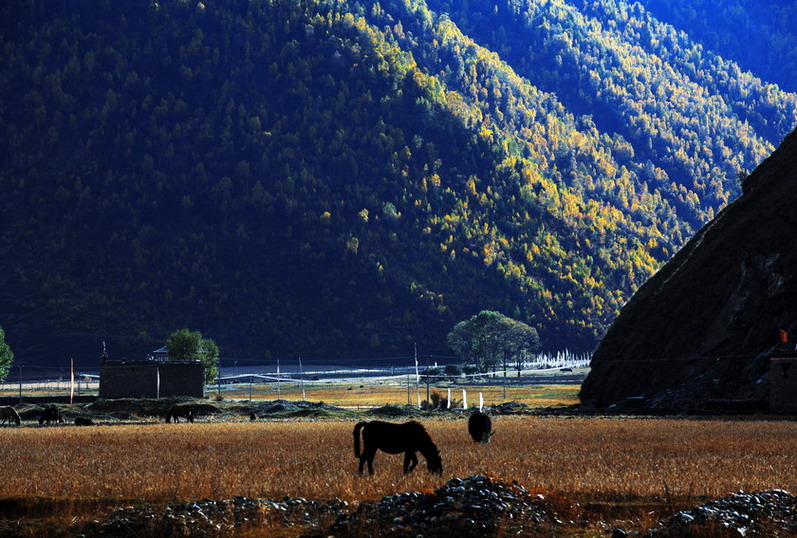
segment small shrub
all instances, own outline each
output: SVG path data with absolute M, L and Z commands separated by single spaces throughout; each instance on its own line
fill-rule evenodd
M 448 409 L 448 398 L 437 392 L 432 392 L 430 395 L 431 404 L 424 402 L 425 408 L 430 409 Z M 450 409 L 458 408 L 462 406 L 461 400 L 457 400 L 452 397 Z

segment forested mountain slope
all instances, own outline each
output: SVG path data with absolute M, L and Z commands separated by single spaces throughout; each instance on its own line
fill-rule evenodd
M 5 139 L 0 172 L 0 322 L 18 356 L 44 361 L 69 352 L 93 361 L 101 339 L 110 339 L 117 355 L 141 356 L 177 327 L 197 328 L 220 344 L 223 356 L 374 356 L 407 352 L 414 341 L 427 351 L 445 352 L 444 338 L 454 323 L 486 307 L 537 326 L 546 347 L 592 348 L 628 296 L 704 222 L 739 192 L 738 172 L 752 169 L 797 122 L 797 99 L 699 46 L 641 9 L 618 2 L 501 2 L 496 3 L 271 1 L 113 3 L 106 1 L 48 3 L 32 0 L 0 6 L 3 27 L 0 63 L 0 118 Z
M 742 69 L 754 71 L 763 78 L 789 91 L 797 91 L 797 49 L 794 45 L 797 34 L 797 6 L 792 2 L 777 0 L 727 0 L 720 2 L 709 0 L 639 0 L 642 5 L 661 21 L 668 23 L 690 35 L 692 39 L 729 60 L 737 62 Z

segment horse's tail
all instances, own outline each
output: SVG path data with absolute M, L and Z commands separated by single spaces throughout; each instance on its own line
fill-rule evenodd
M 193 406 L 189 406 L 188 409 L 187 414 L 187 418 L 189 422 L 193 423 L 194 419 L 194 411 Z
M 168 423 L 172 422 L 171 421 L 173 408 L 170 408 L 167 413 L 165 418 L 165 422 Z
M 355 457 L 361 457 L 360 442 L 360 431 L 368 422 L 359 422 L 354 428 L 353 432 L 354 440 L 354 453 Z

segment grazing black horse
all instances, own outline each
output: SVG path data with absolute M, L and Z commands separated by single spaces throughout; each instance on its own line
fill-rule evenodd
M 373 460 L 378 449 L 390 454 L 404 453 L 404 462 L 403 467 L 405 475 L 409 473 L 418 465 L 418 459 L 415 453 L 419 450 L 426 460 L 428 470 L 434 474 L 442 474 L 443 468 L 439 451 L 424 427 L 416 421 L 410 421 L 402 424 L 390 423 L 381 421 L 359 422 L 354 429 L 354 450 L 355 456 L 360 458 L 359 471 L 361 475 L 367 461 L 369 473 L 374 475 Z M 361 429 L 364 447 L 360 452 L 360 433 Z
M 477 411 L 470 416 L 468 423 L 468 431 L 475 442 L 485 444 L 489 442 L 491 437 L 495 432 L 493 431 L 490 417 L 487 415 Z
M 64 419 L 57 406 L 53 405 L 49 405 L 44 407 L 39 419 L 39 424 L 41 425 L 45 423 L 49 424 L 54 423 L 63 423 Z
M 89 426 L 94 425 L 93 421 L 89 418 L 83 417 L 76 417 L 73 423 L 77 426 Z
M 168 424 L 173 417 L 175 423 L 179 423 L 179 417 L 183 417 L 193 424 L 194 414 L 193 406 L 189 404 L 174 404 L 168 411 L 165 420 Z
M 2 419 L 2 425 L 10 425 L 12 421 L 18 426 L 22 423 L 19 415 L 13 407 L 9 406 L 2 406 L 0 409 L 0 419 Z

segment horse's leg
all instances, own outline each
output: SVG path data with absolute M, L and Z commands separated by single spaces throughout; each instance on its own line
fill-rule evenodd
M 369 473 L 370 475 L 374 475 L 373 462 L 375 455 L 376 451 L 374 451 L 370 456 L 368 459 L 368 465 Z
M 375 452 L 367 443 L 363 449 L 360 455 L 359 464 L 359 474 L 362 475 L 366 462 L 368 463 L 369 467 L 370 474 L 373 474 L 372 464 Z
M 368 466 L 369 474 L 374 476 L 373 462 L 377 449 L 366 446 L 362 454 L 360 462 L 360 472 L 362 475 L 363 463 L 367 462 Z
M 367 462 L 368 466 L 369 474 L 372 475 L 374 474 L 373 464 L 374 454 L 363 453 L 360 458 L 359 467 L 359 474 L 362 476 L 365 463 Z
M 404 465 L 404 474 L 408 474 L 414 470 L 418 463 L 418 460 L 415 452 L 411 452 L 407 451 L 409 452 L 405 452 Z

